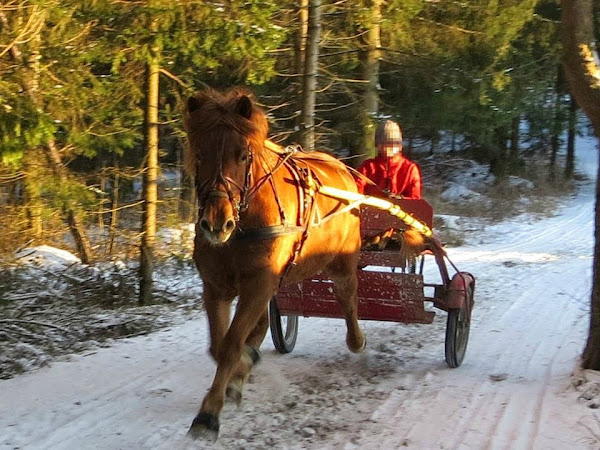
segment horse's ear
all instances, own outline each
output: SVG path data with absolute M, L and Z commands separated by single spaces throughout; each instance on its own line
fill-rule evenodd
M 196 96 L 192 96 L 188 98 L 187 103 L 187 109 L 188 113 L 192 113 L 197 110 L 201 108 L 201 103 L 198 98 L 194 97 Z
M 247 95 L 241 95 L 236 104 L 234 109 L 236 113 L 237 113 L 246 119 L 250 119 L 252 115 L 253 107 L 252 102 Z

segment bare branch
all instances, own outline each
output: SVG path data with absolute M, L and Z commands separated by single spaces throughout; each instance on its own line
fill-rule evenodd
M 17 324 L 34 325 L 41 326 L 56 329 L 62 331 L 66 333 L 70 333 L 68 329 L 55 325 L 42 322 L 26 320 L 12 319 L 0 319 L 0 324 L 3 323 L 8 324 L 13 323 Z

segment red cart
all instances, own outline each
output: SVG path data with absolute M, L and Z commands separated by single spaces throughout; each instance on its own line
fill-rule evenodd
M 427 240 L 427 246 L 419 259 L 419 265 L 404 271 L 399 269 L 402 265 L 400 253 L 392 250 L 372 251 L 361 251 L 357 272 L 358 276 L 359 319 L 411 323 L 431 323 L 436 313 L 425 309 L 425 302 L 432 302 L 434 307 L 447 312 L 447 320 L 445 344 L 445 358 L 448 365 L 453 368 L 458 367 L 463 361 L 468 341 L 475 283 L 474 276 L 466 272 L 460 272 L 448 258 L 445 251 L 436 237 Z M 298 316 L 314 317 L 342 318 L 341 309 L 334 296 L 334 283 L 323 274 L 318 274 L 302 282 L 283 286 L 270 303 L 269 316 L 272 340 L 279 353 L 290 353 L 295 345 L 298 333 Z M 363 236 L 370 236 L 390 228 L 407 228 L 404 222 L 382 210 L 362 205 L 361 210 L 361 232 Z M 433 225 L 433 208 L 424 200 L 404 200 L 392 200 L 405 212 L 431 229 Z M 434 259 L 439 269 L 440 279 L 439 283 L 428 283 L 424 281 L 423 271 L 426 257 Z

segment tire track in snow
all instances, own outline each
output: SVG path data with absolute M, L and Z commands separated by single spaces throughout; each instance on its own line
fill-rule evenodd
M 547 340 L 541 341 L 526 354 L 528 363 L 522 376 L 526 374 L 530 378 L 534 378 L 533 373 L 539 372 L 539 367 L 545 365 L 547 366 L 542 375 L 538 378 L 539 384 L 532 386 L 529 379 L 522 389 L 522 394 L 518 396 L 514 394 L 508 397 L 500 417 L 495 424 L 494 430 L 485 448 L 533 448 L 542 413 L 542 407 L 547 390 L 553 365 L 558 353 L 547 349 L 550 345 Z M 571 316 L 565 315 L 557 322 L 551 323 L 546 316 L 538 317 L 534 325 L 537 329 L 540 323 L 556 325 L 558 329 L 564 329 L 567 322 L 571 324 Z M 512 366 L 508 368 L 507 373 L 518 371 L 518 366 L 514 360 Z M 564 341 L 567 337 L 563 334 L 560 338 L 560 342 Z M 551 355 L 550 361 L 546 364 L 547 355 Z M 553 339 L 552 345 L 556 344 Z
M 502 270 L 511 281 L 513 294 L 508 293 L 502 278 L 488 279 L 487 294 L 496 293 L 496 297 L 477 301 L 481 289 L 477 290 L 472 337 L 465 365 L 455 370 L 457 379 L 453 381 L 447 371 L 437 372 L 446 387 L 439 391 L 430 391 L 424 387 L 416 388 L 411 396 L 392 395 L 381 409 L 384 414 L 396 410 L 397 414 L 392 414 L 396 434 L 379 441 L 383 448 L 392 448 L 404 445 L 415 448 L 527 448 L 588 448 L 579 442 L 557 438 L 554 444 L 538 444 L 540 423 L 543 419 L 548 387 L 557 366 L 564 364 L 564 354 L 560 351 L 572 337 L 570 330 L 584 309 L 566 304 L 589 296 L 589 289 L 585 282 L 569 296 L 553 288 L 560 285 L 556 280 L 561 280 L 566 290 L 573 291 L 573 280 L 587 279 L 589 274 L 582 274 L 571 268 L 573 261 L 568 251 L 560 255 L 561 259 L 539 264 L 522 264 Z M 554 221 L 555 229 L 524 240 L 521 235 L 519 248 L 531 251 L 547 239 L 560 237 L 563 243 L 574 235 L 581 235 L 581 229 L 576 224 L 588 227 L 593 214 L 581 211 L 571 220 Z M 486 377 L 504 372 L 508 374 L 505 381 L 492 382 Z M 556 314 L 560 309 L 546 305 L 548 301 L 564 302 L 563 314 Z M 403 414 L 410 417 L 411 425 L 402 425 Z M 369 433 L 363 433 L 363 442 L 369 442 Z M 441 431 L 432 433 L 431 422 Z M 469 425 L 476 421 L 478 429 L 471 429 Z M 471 270 L 476 274 L 484 267 Z M 485 316 L 493 311 L 495 317 Z

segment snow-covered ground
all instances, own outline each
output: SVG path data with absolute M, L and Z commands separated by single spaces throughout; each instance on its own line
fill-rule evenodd
M 572 387 L 572 374 L 586 338 L 591 281 L 594 214 L 594 183 L 583 184 L 575 197 L 566 199 L 553 217 L 542 219 L 519 217 L 487 228 L 467 245 L 449 250 L 450 257 L 459 268 L 477 275 L 477 285 L 469 346 L 463 366 L 450 370 L 444 363 L 445 314 L 440 312 L 431 326 L 362 321 L 369 343 L 363 355 L 350 354 L 344 345 L 345 327 L 341 320 L 301 318 L 299 340 L 292 354 L 278 355 L 268 336 L 263 345 L 263 362 L 254 370 L 241 407 L 227 406 L 222 416 L 221 435 L 215 446 L 186 440 L 185 434 L 213 377 L 215 365 L 209 356 L 206 320 L 189 321 L 151 335 L 118 341 L 111 348 L 101 348 L 0 383 L 0 449 L 166 449 L 189 448 L 243 449 L 397 449 L 583 449 L 600 447 L 600 416 L 596 415 L 598 388 L 591 382 L 585 392 Z M 595 178 L 598 152 L 594 140 L 588 139 L 589 152 L 584 152 L 581 139 L 578 147 L 579 169 Z

